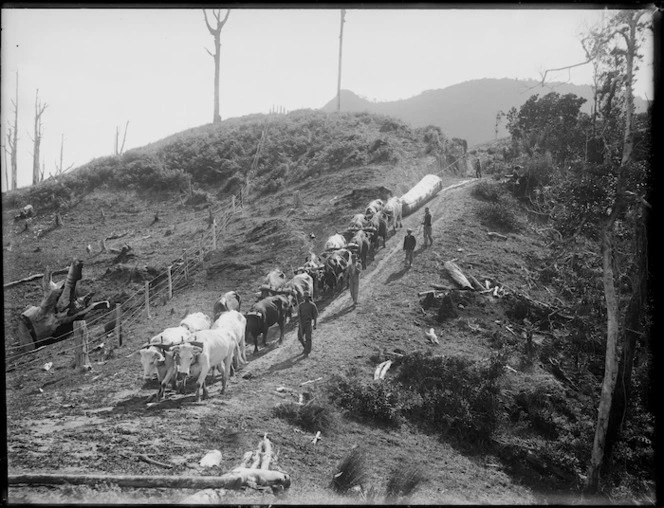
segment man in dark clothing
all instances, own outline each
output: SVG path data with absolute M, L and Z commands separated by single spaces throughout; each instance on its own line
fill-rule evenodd
M 416 238 L 412 234 L 412 229 L 408 228 L 406 237 L 404 239 L 403 249 L 405 252 L 405 263 L 409 269 L 411 267 L 413 258 L 413 254 L 416 244 Z
M 424 239 L 424 247 L 427 248 L 427 240 L 429 241 L 429 245 L 433 243 L 432 238 L 432 224 L 431 226 L 432 217 L 428 207 L 425 207 L 425 213 L 424 218 L 422 223 L 423 227 Z
M 475 163 L 476 176 L 477 178 L 481 178 L 482 177 L 481 170 L 481 162 L 479 158 L 476 158 L 474 165 Z
M 306 290 L 303 295 L 305 300 L 299 305 L 298 312 L 299 318 L 298 339 L 302 344 L 304 348 L 304 355 L 308 356 L 311 351 L 312 343 L 312 321 L 314 331 L 317 326 L 318 310 L 316 305 L 311 300 L 311 294 Z

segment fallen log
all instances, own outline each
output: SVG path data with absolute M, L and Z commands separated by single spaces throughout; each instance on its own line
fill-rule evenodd
M 39 473 L 21 474 L 8 475 L 8 485 L 61 485 L 65 484 L 92 485 L 103 483 L 113 483 L 120 487 L 149 488 L 187 488 L 194 489 L 217 488 L 239 489 L 243 478 L 241 475 L 229 476 L 230 475 L 214 476 L 188 477 L 169 475 L 157 475 L 153 476 L 137 475 L 78 474 Z
M 14 281 L 4 284 L 3 288 L 7 288 L 15 286 L 25 282 L 27 282 L 45 277 L 43 273 L 41 274 L 35 274 L 20 280 Z M 69 272 L 69 267 L 63 269 L 51 272 L 51 275 L 61 275 Z

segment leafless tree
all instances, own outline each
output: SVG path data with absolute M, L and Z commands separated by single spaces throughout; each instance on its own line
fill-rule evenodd
M 219 102 L 220 61 L 220 50 L 221 44 L 220 40 L 221 32 L 230 14 L 230 9 L 228 9 L 222 21 L 221 16 L 221 9 L 213 9 L 212 14 L 216 21 L 214 28 L 210 23 L 206 11 L 203 10 L 206 25 L 208 30 L 214 39 L 215 54 L 206 49 L 214 61 L 214 98 L 213 123 L 220 123 L 221 121 Z
M 339 40 L 339 53 L 338 74 L 337 97 L 337 112 L 340 112 L 341 104 L 341 98 L 340 94 L 341 86 L 342 56 L 343 38 L 343 28 L 345 20 L 345 16 L 346 10 L 341 8 L 340 33 Z
M 36 92 L 34 126 L 33 151 L 33 185 L 34 185 L 41 181 L 40 166 L 40 150 L 43 133 L 42 115 L 47 107 L 47 104 L 40 102 L 38 94 L 38 88 Z
M 120 155 L 123 153 L 126 139 L 126 137 L 129 121 L 127 121 L 125 126 L 122 143 L 119 147 L 119 128 L 120 127 L 116 126 L 115 142 L 115 155 Z
M 11 189 L 14 190 L 17 188 L 17 158 L 18 136 L 18 71 L 16 74 L 16 91 L 15 100 L 11 100 L 14 113 L 14 120 L 12 125 L 10 122 L 7 134 L 7 143 L 5 150 L 9 152 L 11 165 Z
M 60 175 L 68 171 L 73 167 L 73 163 L 65 169 L 63 164 L 64 142 L 64 133 L 61 136 L 61 142 L 60 155 L 59 166 L 56 160 L 55 167 L 56 171 L 55 172 L 55 176 Z M 125 133 L 126 135 L 126 128 Z M 124 147 L 124 141 L 123 144 Z

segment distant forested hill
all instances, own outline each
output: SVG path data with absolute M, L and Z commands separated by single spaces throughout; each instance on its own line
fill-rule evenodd
M 469 146 L 489 141 L 496 137 L 495 128 L 496 116 L 499 111 L 507 112 L 511 107 L 519 108 L 529 97 L 535 94 L 542 96 L 554 91 L 562 95 L 570 93 L 587 99 L 581 110 L 589 114 L 592 101 L 592 88 L 588 85 L 577 85 L 566 83 L 551 83 L 544 87 L 534 80 L 518 80 L 505 78 L 472 80 L 436 90 L 428 90 L 408 99 L 385 102 L 373 102 L 362 98 L 348 90 L 342 90 L 341 105 L 343 111 L 367 111 L 396 117 L 415 127 L 423 127 L 429 125 L 438 125 L 447 136 L 467 139 Z M 336 96 L 320 109 L 327 112 L 336 111 Z M 642 98 L 636 98 L 636 111 L 645 111 L 646 103 Z M 504 119 L 499 126 L 498 138 L 508 135 Z

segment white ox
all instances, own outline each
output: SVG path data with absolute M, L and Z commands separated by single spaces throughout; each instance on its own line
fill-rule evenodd
M 369 218 L 383 210 L 385 203 L 382 199 L 375 199 L 370 202 L 365 211 L 365 217 Z
M 150 339 L 148 343 L 139 350 L 129 355 L 129 357 L 139 354 L 143 370 L 143 379 L 147 380 L 152 378 L 156 373 L 159 384 L 168 376 L 169 370 L 172 370 L 172 354 L 168 352 L 172 346 L 177 344 L 181 344 L 188 340 L 194 332 L 205 329 L 209 329 L 211 325 L 211 321 L 209 317 L 201 312 L 189 314 L 180 322 L 179 326 L 167 328 Z
M 208 394 L 206 383 L 206 377 L 214 366 L 222 370 L 222 387 L 221 394 L 225 393 L 226 386 L 230 371 L 232 360 L 237 347 L 237 342 L 228 328 L 216 328 L 196 332 L 189 342 L 173 347 L 173 358 L 177 377 L 182 378 L 182 388 L 183 392 L 188 376 L 197 376 L 196 402 L 201 400 L 201 387 L 203 397 L 207 398 Z
M 337 233 L 328 238 L 323 249 L 327 251 L 332 250 L 336 250 L 340 249 L 345 248 L 347 244 L 346 240 L 343 235 Z
M 236 343 L 236 350 L 233 356 L 233 360 L 236 370 L 241 365 L 247 364 L 245 339 L 246 321 L 245 316 L 238 311 L 234 310 L 229 310 L 221 313 L 213 325 L 211 329 L 221 329 L 229 330 Z
M 392 230 L 396 232 L 397 225 L 400 229 L 402 226 L 402 202 L 400 198 L 396 196 L 389 198 L 383 210 L 386 215 L 388 219 L 388 229 L 390 225 L 394 228 Z

